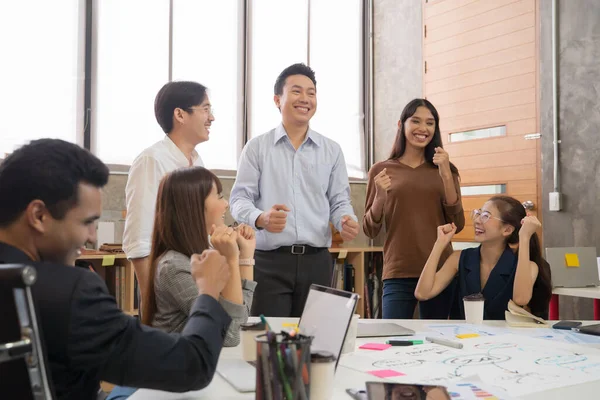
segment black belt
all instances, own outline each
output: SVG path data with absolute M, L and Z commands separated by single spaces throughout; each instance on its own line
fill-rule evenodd
M 315 247 L 307 245 L 293 245 L 291 246 L 283 246 L 273 250 L 270 252 L 286 253 L 296 255 L 315 254 L 328 249 L 325 247 Z

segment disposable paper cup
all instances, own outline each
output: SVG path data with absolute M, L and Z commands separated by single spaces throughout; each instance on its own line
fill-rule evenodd
M 484 315 L 484 302 L 485 300 L 482 295 L 471 295 L 463 297 L 466 322 L 472 324 L 482 324 Z
M 311 367 L 310 400 L 327 400 L 332 398 L 334 377 L 335 373 L 335 363 L 336 359 L 332 353 L 328 352 L 311 353 Z
M 256 360 L 257 352 L 257 347 L 255 339 L 258 336 L 266 333 L 266 328 L 265 323 L 259 322 L 257 323 L 245 323 L 241 324 L 240 329 L 240 333 L 242 349 L 242 358 L 246 361 L 251 362 Z

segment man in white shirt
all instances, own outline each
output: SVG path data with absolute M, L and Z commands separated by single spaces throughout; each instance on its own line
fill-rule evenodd
M 140 288 L 145 287 L 149 272 L 148 258 L 151 247 L 151 240 L 158 186 L 163 176 L 177 169 L 194 166 L 203 166 L 203 162 L 195 149 L 198 144 L 208 140 L 210 127 L 214 119 L 206 87 L 196 82 L 180 81 L 166 83 L 158 93 L 155 100 L 155 116 L 160 126 L 166 134 L 165 138 L 146 149 L 135 159 L 131 167 L 126 187 L 126 198 L 127 212 L 123 240 L 124 251 L 133 264 Z

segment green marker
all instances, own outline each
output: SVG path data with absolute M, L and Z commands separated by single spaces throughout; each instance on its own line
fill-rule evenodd
M 393 346 L 409 346 L 422 344 L 425 343 L 421 340 L 388 340 L 386 343 Z

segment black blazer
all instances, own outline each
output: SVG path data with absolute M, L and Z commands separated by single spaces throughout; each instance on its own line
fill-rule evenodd
M 169 334 L 140 324 L 139 320 L 125 314 L 118 308 L 114 298 L 110 295 L 104 282 L 98 275 L 86 269 L 54 264 L 32 262 L 25 253 L 0 241 L 0 264 L 13 263 L 33 265 L 38 273 L 37 281 L 32 288 L 38 308 L 42 336 L 44 340 L 54 388 L 58 399 L 95 399 L 99 388 L 99 380 L 104 380 L 115 384 L 140 388 L 150 388 L 178 392 L 201 389 L 209 384 L 213 377 L 225 335 L 231 319 L 215 299 L 207 295 L 200 296 L 192 308 L 189 320 L 181 334 Z
M 462 250 L 460 257 L 458 271 L 458 287 L 456 300 L 458 305 L 459 315 L 454 317 L 461 319 L 465 318 L 464 306 L 462 298 L 468 295 L 482 292 L 485 299 L 484 312 L 484 319 L 493 320 L 504 320 L 509 300 L 513 298 L 513 290 L 517 264 L 518 259 L 516 254 L 507 246 L 502 254 L 495 267 L 493 268 L 483 291 L 481 290 L 480 269 L 480 247 L 466 249 Z

